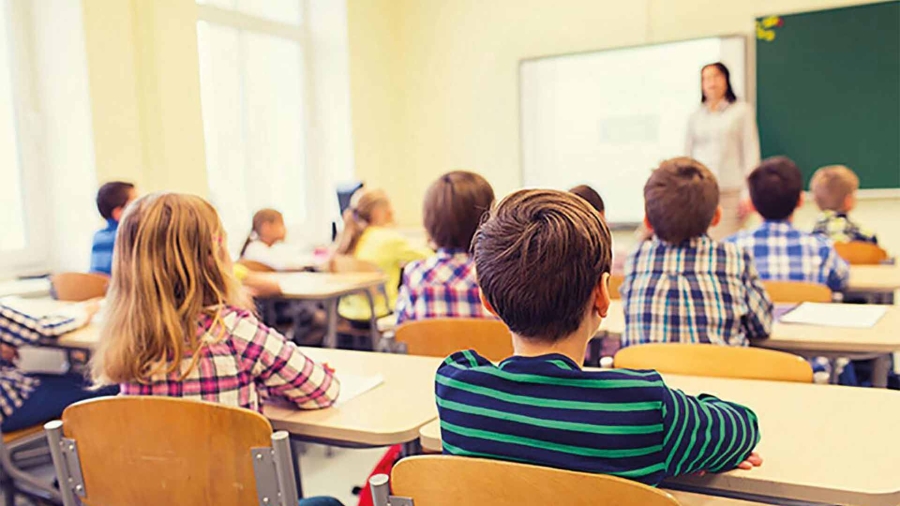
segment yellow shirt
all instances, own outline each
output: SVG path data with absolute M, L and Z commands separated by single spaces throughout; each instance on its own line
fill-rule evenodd
M 353 257 L 377 265 L 388 277 L 385 288 L 388 298 L 386 302 L 380 292 L 376 292 L 375 301 L 376 314 L 380 317 L 389 314 L 396 304 L 399 284 L 403 266 L 412 261 L 427 258 L 435 253 L 427 248 L 415 248 L 407 239 L 394 229 L 381 227 L 370 226 L 363 233 L 358 242 Z M 365 321 L 370 318 L 370 310 L 368 300 L 364 295 L 352 295 L 341 298 L 339 309 L 340 315 L 350 320 Z
M 233 272 L 238 281 L 243 282 L 248 276 L 250 272 L 248 268 L 242 265 L 238 264 L 233 264 Z

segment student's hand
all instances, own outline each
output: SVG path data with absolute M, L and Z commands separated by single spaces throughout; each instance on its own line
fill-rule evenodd
M 19 358 L 18 351 L 16 347 L 9 345 L 0 343 L 0 356 L 4 361 L 12 363 Z
M 101 305 L 102 298 L 96 298 L 88 300 L 82 303 L 87 316 L 89 322 L 93 317 L 99 312 Z
M 752 452 L 743 462 L 738 465 L 738 469 L 751 470 L 752 468 L 761 466 L 763 462 L 762 458 L 756 452 Z

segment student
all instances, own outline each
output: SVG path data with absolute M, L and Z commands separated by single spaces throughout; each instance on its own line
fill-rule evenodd
M 822 212 L 821 216 L 814 226 L 813 234 L 823 235 L 837 242 L 846 242 L 859 241 L 877 244 L 877 238 L 875 234 L 861 227 L 850 219 L 847 214 L 856 206 L 856 193 L 859 187 L 859 180 L 856 174 L 846 166 L 840 165 L 832 165 L 818 169 L 811 180 L 810 189 L 817 205 Z
M 223 230 L 217 214 L 211 205 L 199 197 L 172 193 L 160 193 L 146 196 L 135 202 L 123 218 L 108 299 L 108 314 L 101 328 L 99 344 L 92 366 L 93 377 L 100 384 L 120 384 L 124 395 L 165 395 L 211 401 L 261 411 L 263 398 L 281 399 L 302 408 L 313 409 L 331 406 L 339 392 L 339 382 L 327 368 L 310 360 L 280 334 L 262 324 L 250 310 L 233 275 Z
M 387 195 L 383 190 L 362 188 L 353 194 L 349 206 L 344 213 L 344 229 L 338 239 L 336 254 L 350 256 L 377 266 L 389 279 L 385 285 L 388 301 L 379 296 L 375 297 L 376 316 L 381 317 L 390 313 L 390 308 L 396 307 L 402 267 L 406 264 L 432 255 L 433 251 L 427 248 L 415 248 L 400 234 L 393 227 L 394 221 L 393 210 Z M 371 315 L 368 299 L 362 295 L 352 295 L 340 299 L 339 314 L 350 321 L 368 321 Z
M 241 250 L 239 257 L 244 260 L 248 260 L 261 263 L 279 271 L 296 269 L 300 269 L 305 266 L 301 260 L 299 252 L 284 244 L 286 229 L 282 213 L 273 209 L 261 209 L 254 214 L 252 222 L 252 229 Z
M 749 255 L 733 245 L 716 242 L 707 235 L 708 229 L 718 223 L 722 211 L 718 204 L 719 190 L 715 176 L 702 164 L 690 158 L 682 157 L 664 161 L 651 175 L 644 188 L 645 208 L 645 225 L 653 234 L 653 238 L 640 244 L 627 260 L 624 280 L 620 289 L 625 309 L 625 328 L 622 338 L 622 346 L 654 342 L 708 343 L 724 345 L 747 346 L 748 339 L 767 337 L 771 330 L 773 306 L 762 285 Z
M 430 186 L 425 195 L 423 212 L 425 228 L 431 241 L 437 248 L 436 255 L 424 260 L 413 261 L 406 266 L 397 301 L 397 324 L 420 319 L 453 317 L 490 318 L 482 305 L 475 274 L 474 263 L 468 250 L 482 217 L 489 209 L 494 200 L 494 192 L 489 183 L 481 176 L 472 172 L 456 171 L 443 175 Z
M 803 179 L 800 171 L 794 162 L 785 157 L 773 157 L 765 160 L 747 177 L 752 202 L 756 210 L 765 221 L 757 230 L 740 232 L 730 237 L 726 241 L 737 245 L 751 254 L 762 280 L 801 281 L 827 285 L 832 291 L 841 291 L 847 287 L 849 276 L 849 266 L 836 252 L 830 239 L 798 230 L 791 224 L 794 211 L 803 204 Z
M 668 387 L 655 371 L 615 370 L 581 371 L 580 364 L 588 344 L 608 311 L 611 234 L 602 219 L 585 201 L 565 192 L 547 190 L 521 190 L 502 200 L 476 234 L 473 254 L 486 307 L 511 329 L 515 355 L 495 365 L 472 350 L 457 352 L 446 359 L 436 373 L 436 392 L 445 454 L 495 458 L 580 471 L 610 474 L 654 485 L 668 477 L 705 471 L 716 472 L 762 464 L 753 450 L 760 438 L 756 416 L 750 409 L 706 395 L 694 397 Z
M 0 304 L 0 423 L 0 431 L 7 433 L 27 428 L 59 417 L 67 406 L 79 401 L 102 396 L 114 395 L 119 391 L 116 387 L 94 390 L 81 374 L 27 374 L 17 369 L 15 363 L 18 358 L 17 347 L 25 345 L 33 345 L 43 338 L 54 338 L 87 325 L 99 309 L 98 301 L 91 301 L 67 307 L 64 312 L 38 317 L 29 316 L 26 311 L 6 304 Z
M 569 192 L 577 195 L 585 200 L 605 219 L 605 205 L 601 196 L 591 187 L 587 185 L 579 185 L 570 189 Z
M 110 275 L 111 271 L 113 253 L 119 220 L 128 204 L 137 198 L 135 186 L 130 183 L 117 181 L 104 184 L 98 192 L 96 199 L 97 208 L 102 217 L 107 221 L 107 227 L 95 233 L 93 240 L 90 271 Z

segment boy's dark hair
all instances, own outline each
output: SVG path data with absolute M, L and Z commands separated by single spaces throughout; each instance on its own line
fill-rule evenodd
M 473 246 L 478 282 L 483 295 L 510 330 L 520 336 L 555 341 L 573 333 L 582 323 L 592 292 L 604 274 L 611 270 L 611 242 L 610 233 L 603 219 L 586 201 L 570 193 L 552 190 L 520 190 L 507 197 L 493 209 L 476 234 Z
M 748 177 L 748 183 L 751 200 L 758 213 L 766 220 L 785 220 L 793 214 L 798 204 L 803 187 L 803 178 L 800 170 L 794 162 L 785 156 L 777 156 L 765 159 Z
M 484 214 L 489 211 L 494 199 L 494 193 L 490 184 L 481 175 L 464 171 L 453 171 L 442 176 L 431 184 L 426 193 L 423 207 L 424 225 L 431 239 L 439 248 L 458 249 L 469 250 L 474 235 Z
M 569 192 L 579 196 L 585 200 L 594 207 L 597 212 L 601 214 L 605 212 L 605 205 L 601 196 L 591 187 L 587 185 L 579 185 L 570 189 Z
M 107 220 L 112 219 L 112 213 L 116 208 L 123 207 L 127 204 L 130 192 L 136 187 L 131 183 L 116 181 L 103 184 L 97 194 L 96 201 L 98 210 L 102 217 Z
M 680 157 L 663 161 L 658 168 L 654 170 L 644 187 L 645 209 L 647 218 L 655 234 L 662 240 L 673 244 L 677 244 L 706 233 L 715 215 L 719 202 L 719 190 L 716 178 L 702 163 L 688 157 Z

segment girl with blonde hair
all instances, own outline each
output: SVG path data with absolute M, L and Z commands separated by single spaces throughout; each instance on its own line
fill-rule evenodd
M 128 395 L 163 395 L 217 402 L 262 411 L 262 401 L 268 397 L 282 398 L 301 408 L 315 409 L 330 406 L 337 398 L 340 386 L 332 371 L 308 358 L 293 344 L 277 332 L 263 325 L 252 312 L 234 276 L 221 223 L 215 209 L 200 197 L 171 193 L 159 193 L 146 196 L 134 202 L 123 218 L 119 228 L 108 300 L 108 314 L 101 328 L 99 347 L 92 363 L 93 378 L 100 384 L 120 384 L 122 393 Z

